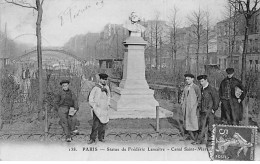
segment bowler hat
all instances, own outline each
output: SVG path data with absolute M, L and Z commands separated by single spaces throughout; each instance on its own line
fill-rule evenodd
M 194 78 L 196 77 L 192 74 L 185 74 L 184 77 L 187 77 Z
M 69 84 L 71 82 L 68 80 L 63 80 L 60 82 L 60 86 L 61 85 L 65 83 Z
M 201 80 L 202 79 L 206 80 L 207 79 L 207 75 L 199 75 L 198 77 L 197 75 L 197 80 Z
M 234 69 L 232 68 L 227 68 L 226 70 L 227 74 L 231 74 L 234 73 Z
M 243 91 L 244 89 L 243 85 L 242 84 L 238 84 L 234 86 L 236 87 Z

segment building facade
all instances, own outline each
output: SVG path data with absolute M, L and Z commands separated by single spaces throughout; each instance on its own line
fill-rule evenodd
M 218 60 L 217 62 L 222 70 L 226 69 L 228 67 L 234 67 L 237 72 L 241 73 L 242 61 L 242 57 L 244 37 L 245 27 L 245 19 L 243 15 L 237 15 L 237 16 L 218 22 L 216 26 L 217 28 L 217 48 Z M 252 17 L 250 20 L 250 25 L 248 29 L 248 45 L 246 53 L 246 69 L 253 71 L 258 71 L 260 67 L 259 63 L 260 59 L 260 10 L 258 10 Z

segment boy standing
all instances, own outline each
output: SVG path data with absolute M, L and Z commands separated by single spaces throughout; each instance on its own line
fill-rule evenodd
M 199 75 L 197 78 L 197 79 L 200 83 L 202 87 L 201 93 L 202 95 L 201 102 L 200 121 L 201 121 L 200 126 L 201 132 L 199 137 L 198 139 L 200 144 L 203 141 L 205 132 L 207 132 L 208 137 L 208 141 L 207 143 L 209 144 L 211 140 L 210 139 L 212 135 L 214 120 L 214 114 L 217 109 L 218 109 L 219 103 L 219 99 L 216 88 L 212 87 L 209 83 L 207 79 L 207 75 Z M 207 128 L 205 127 L 208 127 L 208 130 L 206 130 Z

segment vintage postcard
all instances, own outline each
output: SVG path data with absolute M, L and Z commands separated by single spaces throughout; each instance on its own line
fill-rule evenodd
M 260 93 L 260 0 L 255 0 L 0 0 L 0 161 L 224 161 L 259 161 Z

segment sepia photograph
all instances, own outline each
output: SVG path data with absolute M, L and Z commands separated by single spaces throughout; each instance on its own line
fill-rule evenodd
M 0 161 L 260 161 L 260 46 L 260 0 L 0 0 Z

